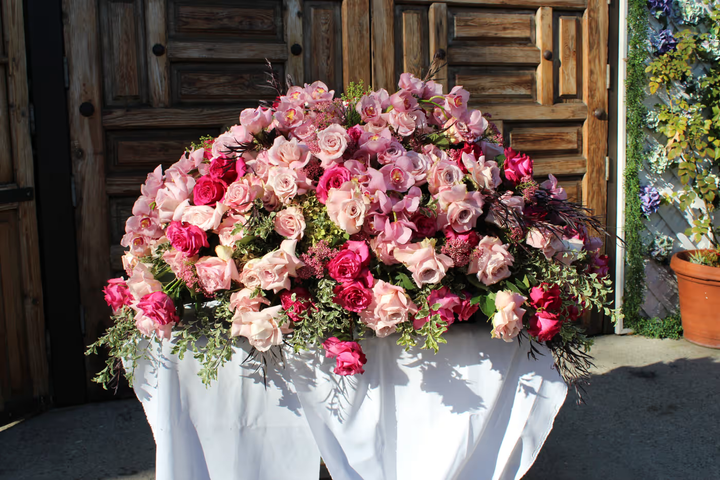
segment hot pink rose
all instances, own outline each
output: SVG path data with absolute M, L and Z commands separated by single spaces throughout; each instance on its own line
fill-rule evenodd
M 216 202 L 222 199 L 225 193 L 226 186 L 220 181 L 216 180 L 209 176 L 202 176 L 197 182 L 193 190 L 193 201 L 195 205 L 203 205 L 214 206 Z
M 492 338 L 500 338 L 507 342 L 511 342 L 513 338 L 517 336 L 522 329 L 522 318 L 526 310 L 520 308 L 527 298 L 510 291 L 500 291 L 496 293 L 495 304 L 497 311 L 492 320 L 493 325 Z
M 245 162 L 241 159 L 237 160 L 223 155 L 212 160 L 208 172 L 209 176 L 213 179 L 228 184 L 234 181 L 245 173 Z
M 361 241 L 348 241 L 343 246 L 340 252 L 328 263 L 326 267 L 329 274 L 332 278 L 341 283 L 346 283 L 356 279 L 361 273 L 363 269 L 369 262 L 369 249 L 366 243 Z
M 533 173 L 533 161 L 527 155 L 516 152 L 511 148 L 506 148 L 504 153 L 506 158 L 504 164 L 504 172 L 506 180 L 515 185 L 522 182 L 524 177 L 532 177 Z
M 434 241 L 427 239 L 420 243 L 416 243 L 396 248 L 393 254 L 396 259 L 407 267 L 412 273 L 413 279 L 419 288 L 426 284 L 435 284 L 441 281 L 450 267 L 454 265 L 451 258 L 443 254 L 436 253 L 435 248 Z
M 340 341 L 337 337 L 331 337 L 322 344 L 326 351 L 326 358 L 336 358 L 336 366 L 334 370 L 335 374 L 344 376 L 364 373 L 363 365 L 368 362 L 360 346 L 357 342 Z
M 535 315 L 531 316 L 529 321 L 528 332 L 531 336 L 536 337 L 540 341 L 549 341 L 560 332 L 562 325 L 562 321 L 560 321 L 557 314 L 553 314 L 549 312 L 537 312 Z
M 469 274 L 477 274 L 477 279 L 486 285 L 492 285 L 510 276 L 510 272 L 509 267 L 513 265 L 514 259 L 507 249 L 498 238 L 487 236 L 481 240 L 472 256 L 468 269 Z
M 472 305 L 469 296 L 470 296 L 466 291 L 465 296 L 466 298 L 462 299 L 460 304 L 452 309 L 456 315 L 457 314 L 459 321 L 466 321 L 470 319 L 479 309 L 478 305 Z
M 231 329 L 231 336 L 243 336 L 248 338 L 250 344 L 260 352 L 264 352 L 270 349 L 274 345 L 278 345 L 282 344 L 282 331 L 276 319 L 279 316 L 282 306 L 279 305 L 258 311 L 245 311 L 234 317 Z
M 274 230 L 280 235 L 288 239 L 299 240 L 303 238 L 306 225 L 304 217 L 301 209 L 297 207 L 289 207 L 278 212 L 274 220 Z
M 360 312 L 368 308 L 373 298 L 372 291 L 359 281 L 354 281 L 339 285 L 334 288 L 335 297 L 333 299 L 334 302 L 349 311 L 356 312 Z
M 112 309 L 114 314 L 125 305 L 129 305 L 132 302 L 133 298 L 127 285 L 123 278 L 116 278 L 108 280 L 108 285 L 103 290 L 106 302 Z
M 375 331 L 378 337 L 384 337 L 394 332 L 397 324 L 407 321 L 418 311 L 417 307 L 409 298 L 402 287 L 396 286 L 378 279 L 373 288 L 373 299 L 371 304 L 368 309 L 360 313 L 361 320 L 371 329 Z
M 183 253 L 187 256 L 194 256 L 204 247 L 209 247 L 206 233 L 197 226 L 174 221 L 167 227 L 166 235 L 172 246 L 177 250 Z
M 158 325 L 166 325 L 177 322 L 179 319 L 174 302 L 168 295 L 163 292 L 159 291 L 145 295 L 137 304 L 137 308 L 141 310 L 145 316 L 151 319 Z
M 306 288 L 301 287 L 297 287 L 291 290 L 285 290 L 280 293 L 280 299 L 282 307 L 294 323 L 302 320 L 302 314 L 309 309 L 314 307 L 310 293 Z M 293 295 L 295 298 L 293 301 Z
M 197 261 L 195 265 L 200 285 L 206 292 L 211 293 L 221 290 L 230 290 L 233 280 L 239 281 L 239 276 L 233 259 L 226 260 L 216 257 L 206 256 Z
M 440 315 L 441 320 L 445 322 L 449 325 L 453 323 L 455 319 L 454 310 L 462 304 L 461 299 L 450 291 L 448 287 L 443 287 L 437 290 L 433 290 L 428 298 L 428 304 L 430 308 L 430 316 L 423 318 L 416 318 L 413 323 L 414 329 L 420 329 L 428 321 L 430 317 L 437 314 Z
M 560 295 L 560 287 L 556 284 L 550 284 L 545 282 L 532 288 L 530 292 L 531 305 L 539 310 L 556 311 L 560 309 L 562 305 L 562 301 Z
M 361 230 L 370 201 L 362 193 L 355 182 L 346 182 L 339 188 L 330 190 L 326 205 L 328 215 L 333 222 L 339 227 L 351 235 L 357 233 Z
M 437 231 L 437 219 L 427 216 L 423 213 L 417 213 L 412 217 L 411 222 L 417 227 L 413 235 L 413 239 L 420 239 L 433 237 Z
M 344 167 L 338 165 L 325 170 L 323 174 L 319 179 L 316 191 L 316 195 L 320 203 L 326 204 L 329 190 L 334 188 L 336 189 L 340 188 L 343 184 L 351 179 L 350 171 Z

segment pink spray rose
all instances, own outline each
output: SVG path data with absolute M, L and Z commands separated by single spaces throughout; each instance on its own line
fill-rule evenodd
M 540 341 L 549 341 L 560 332 L 562 325 L 562 321 L 559 320 L 558 315 L 548 312 L 537 312 L 536 314 L 531 316 L 529 321 L 528 332 L 531 336 L 536 337 Z
M 125 305 L 128 305 L 132 302 L 133 298 L 127 285 L 123 278 L 116 278 L 108 280 L 108 285 L 103 289 L 105 301 L 112 309 L 114 314 Z
M 340 341 L 337 337 L 330 337 L 322 344 L 326 351 L 326 358 L 336 358 L 336 366 L 334 370 L 335 374 L 344 376 L 364 373 L 363 365 L 368 362 L 360 346 L 357 342 Z
M 280 235 L 288 239 L 299 240 L 303 238 L 306 225 L 304 217 L 301 209 L 297 207 L 289 207 L 278 212 L 274 220 L 274 230 Z
M 407 295 L 402 287 L 396 286 L 378 279 L 373 288 L 373 299 L 368 309 L 361 312 L 360 317 L 367 327 L 375 331 L 378 337 L 384 337 L 396 331 L 396 325 L 407 321 L 417 312 L 418 308 Z
M 420 329 L 428 321 L 430 317 L 436 314 L 440 315 L 441 320 L 445 322 L 449 325 L 453 323 L 455 319 L 454 310 L 461 305 L 461 301 L 458 295 L 451 293 L 448 287 L 443 287 L 437 290 L 433 290 L 428 298 L 428 304 L 430 308 L 430 316 L 423 318 L 416 318 L 413 323 L 415 330 Z
M 513 265 L 514 260 L 513 256 L 509 253 L 506 246 L 496 237 L 486 236 L 481 240 L 472 256 L 468 269 L 469 274 L 476 274 L 479 281 L 486 285 L 492 285 L 510 276 L 510 272 L 509 267 Z
M 496 293 L 495 304 L 497 311 L 492 320 L 493 325 L 492 338 L 500 338 L 507 342 L 511 342 L 522 330 L 522 318 L 526 310 L 521 308 L 526 298 L 516 293 L 509 291 L 500 291 Z
M 419 288 L 426 284 L 434 284 L 443 279 L 449 268 L 454 265 L 451 258 L 443 254 L 436 253 L 435 248 L 435 241 L 430 239 L 426 239 L 419 243 L 415 243 L 399 247 L 394 250 L 393 254 L 396 259 L 407 267 L 412 273 L 412 277 Z
M 349 170 L 342 166 L 334 166 L 324 171 L 323 175 L 319 178 L 316 191 L 316 195 L 320 203 L 326 204 L 329 190 L 334 188 L 336 189 L 340 188 L 343 184 L 351 179 L 351 175 Z
M 177 250 L 189 257 L 197 255 L 201 248 L 205 247 L 209 247 L 206 232 L 194 225 L 174 221 L 170 223 L 167 229 L 166 235 L 172 246 Z
M 511 148 L 506 148 L 504 153 L 506 158 L 504 164 L 504 172 L 506 180 L 514 185 L 521 183 L 525 177 L 532 177 L 533 173 L 533 161 L 527 155 L 516 152 Z
M 221 290 L 229 290 L 233 280 L 239 281 L 239 276 L 233 259 L 225 260 L 218 257 L 214 257 L 206 256 L 197 261 L 195 265 L 200 284 L 206 292 L 211 293 Z
M 368 308 L 372 300 L 373 296 L 372 290 L 368 288 L 360 281 L 355 280 L 336 286 L 333 291 L 335 295 L 332 301 L 349 311 L 356 312 L 360 312 Z
M 216 180 L 208 175 L 199 178 L 193 190 L 193 201 L 195 205 L 203 205 L 214 206 L 216 202 L 222 199 L 225 193 L 225 184 L 221 181 Z

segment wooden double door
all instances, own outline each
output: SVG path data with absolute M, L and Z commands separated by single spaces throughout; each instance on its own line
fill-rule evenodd
M 605 0 L 457 0 L 453 2 L 363 0 L 64 0 L 65 44 L 69 75 L 68 101 L 76 197 L 78 250 L 86 341 L 91 343 L 107 326 L 109 312 L 99 292 L 108 277 L 121 271 L 119 243 L 132 205 L 146 174 L 158 164 L 171 165 L 191 141 L 237 123 L 240 109 L 275 96 L 265 85 L 266 58 L 281 76 L 290 75 L 298 83 L 322 80 L 338 93 L 352 80 L 393 91 L 402 71 L 424 74 L 434 54 L 442 50 L 447 61 L 439 76 L 448 89 L 460 84 L 470 91 L 475 107 L 491 114 L 510 145 L 533 155 L 539 177 L 554 172 L 573 198 L 584 202 L 602 216 L 605 212 L 605 164 L 607 128 L 606 74 L 608 15 Z M 89 377 L 99 366 L 90 364 Z

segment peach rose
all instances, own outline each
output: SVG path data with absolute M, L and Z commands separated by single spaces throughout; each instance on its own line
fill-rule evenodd
M 298 240 L 284 240 L 281 244 L 279 249 L 267 254 L 258 262 L 251 267 L 258 273 L 261 288 L 264 290 L 272 290 L 276 293 L 282 290 L 289 289 L 291 285 L 290 277 L 296 277 L 298 268 L 305 264 L 296 257 L 295 250 Z
M 268 350 L 274 345 L 280 345 L 282 342 L 282 332 L 276 319 L 279 315 L 283 306 L 279 305 L 278 306 L 266 308 L 260 311 L 245 311 L 234 317 L 231 329 L 231 336 L 243 336 L 247 338 L 250 344 L 258 350 L 264 352 Z
M 262 182 L 258 178 L 251 174 L 247 176 L 239 179 L 228 186 L 223 199 L 223 203 L 237 211 L 243 213 L 251 209 L 255 199 L 262 196 L 263 192 Z
M 511 342 L 513 338 L 517 336 L 522 329 L 522 318 L 525 312 L 525 309 L 520 308 L 527 298 L 510 291 L 500 291 L 496 293 L 495 304 L 497 311 L 492 320 L 493 325 L 493 329 L 491 334 L 493 338 L 501 338 L 507 342 Z
M 332 221 L 342 229 L 352 235 L 360 232 L 364 222 L 365 216 L 368 210 L 370 202 L 361 192 L 356 182 L 348 181 L 343 184 L 340 188 L 330 190 L 326 204 L 328 215 Z
M 221 246 L 234 247 L 235 242 L 243 238 L 244 232 L 241 230 L 233 235 L 233 232 L 238 224 L 244 225 L 246 221 L 245 217 L 241 215 L 230 214 L 224 219 L 216 230 L 217 235 L 218 234 Z
M 402 287 L 396 286 L 378 279 L 373 288 L 373 299 L 370 307 L 366 310 L 360 313 L 361 320 L 371 329 L 375 331 L 378 337 L 384 337 L 396 331 L 396 325 L 409 320 L 410 316 L 415 314 L 418 310 L 417 306 L 411 301 Z
M 274 192 L 275 196 L 283 203 L 288 203 L 297 195 L 302 195 L 306 193 L 307 189 L 307 178 L 305 174 L 302 170 L 295 170 L 285 167 L 271 167 L 268 174 L 267 188 Z
M 254 291 L 248 288 L 245 288 L 237 292 L 232 293 L 229 300 L 230 308 L 236 313 L 233 319 L 233 323 L 237 317 L 238 318 L 241 313 L 246 312 L 255 312 L 259 311 L 262 305 L 271 305 L 268 299 L 262 295 L 256 295 L 254 298 L 252 295 Z
M 484 154 L 476 160 L 472 153 L 463 153 L 461 158 L 463 163 L 475 182 L 482 188 L 490 190 L 495 190 L 502 182 L 498 165 L 495 161 L 486 161 Z
M 227 290 L 231 288 L 232 280 L 239 281 L 239 276 L 233 259 L 226 260 L 216 257 L 206 256 L 197 261 L 195 265 L 197 271 L 199 282 L 203 289 L 210 293 L 222 290 Z
M 302 239 L 303 237 L 306 226 L 305 220 L 301 209 L 297 207 L 290 207 L 278 212 L 274 220 L 274 228 L 277 233 L 282 236 L 289 239 L 298 240 Z
M 441 281 L 449 270 L 454 264 L 451 258 L 443 254 L 436 253 L 434 239 L 425 239 L 420 243 L 416 243 L 396 248 L 393 253 L 394 257 L 400 262 L 404 264 L 412 273 L 413 279 L 419 288 L 426 284 L 435 284 Z
M 476 226 L 477 220 L 482 213 L 483 199 L 482 195 L 478 192 L 467 192 L 467 187 L 463 184 L 459 184 L 448 187 L 442 187 L 437 196 L 440 208 L 440 212 L 438 216 L 438 230 L 449 224 L 455 232 L 460 233 L 467 232 Z

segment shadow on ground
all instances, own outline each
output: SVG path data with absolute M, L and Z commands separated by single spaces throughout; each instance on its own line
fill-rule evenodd
M 720 351 L 705 349 L 680 341 L 608 336 L 599 338 L 593 351 L 597 365 L 587 390 L 585 405 L 575 405 L 575 395 L 569 395 L 535 464 L 524 478 L 530 480 L 720 480 Z M 93 480 L 100 479 L 149 480 L 153 478 L 155 448 L 151 432 L 139 403 L 135 400 L 124 400 L 50 411 L 0 432 L 0 480 Z

